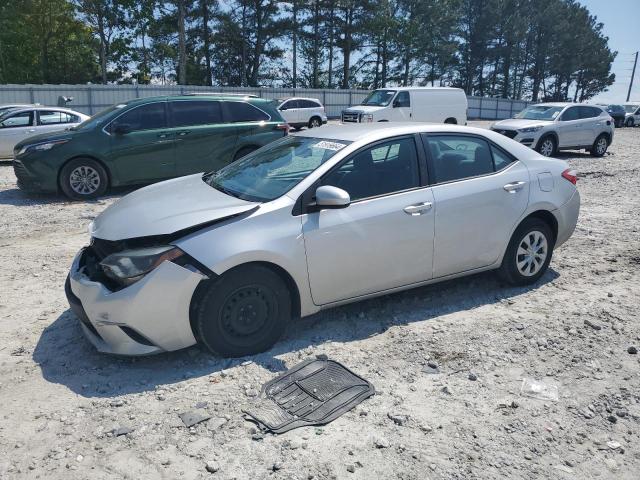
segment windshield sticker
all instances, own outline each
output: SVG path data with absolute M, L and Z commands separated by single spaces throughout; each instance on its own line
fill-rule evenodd
M 320 148 L 328 150 L 337 151 L 345 147 L 347 145 L 341 143 L 326 141 L 322 141 L 318 143 L 311 146 L 314 148 Z

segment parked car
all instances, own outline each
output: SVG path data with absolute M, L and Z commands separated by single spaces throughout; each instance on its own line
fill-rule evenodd
M 0 114 L 0 158 L 11 158 L 15 145 L 35 135 L 59 131 L 75 126 L 89 118 L 87 115 L 69 109 L 56 107 L 37 107 L 29 106 L 10 108 Z
M 614 134 L 613 118 L 599 106 L 570 103 L 542 103 L 527 107 L 513 118 L 496 122 L 492 125 L 491 129 L 534 149 L 545 156 L 554 156 L 559 150 L 576 149 L 585 149 L 593 155 L 598 157 L 603 156 L 613 140 Z
M 342 123 L 400 122 L 412 121 L 457 124 L 467 124 L 467 98 L 465 92 L 458 88 L 432 87 L 399 87 L 373 90 L 359 106 L 351 107 L 343 111 L 341 117 Z
M 619 128 L 625 126 L 626 112 L 624 105 L 612 104 L 597 104 L 602 107 L 603 107 L 606 112 L 613 118 L 615 127 Z
M 70 303 L 90 341 L 102 352 L 135 355 L 180 349 L 199 342 L 226 356 L 241 356 L 263 351 L 275 343 L 290 321 L 333 306 L 495 268 L 507 282 L 517 285 L 533 284 L 546 272 L 553 252 L 571 236 L 578 217 L 580 197 L 576 188 L 576 173 L 564 161 L 546 158 L 526 147 L 490 130 L 448 125 L 381 125 L 337 125 L 303 131 L 270 144 L 212 174 L 197 174 L 149 186 L 125 196 L 97 217 L 90 228 L 92 242 L 74 258 L 65 289 Z
M 637 126 L 635 125 L 640 125 L 640 103 L 628 103 L 624 104 L 625 112 L 626 110 L 625 126 L 630 127 Z
M 19 142 L 14 151 L 14 168 L 20 189 L 50 192 L 62 191 L 69 198 L 82 199 L 93 198 L 103 194 L 110 187 L 141 184 L 199 172 L 216 170 L 262 146 L 287 134 L 289 128 L 271 101 L 248 96 L 222 95 L 184 95 L 171 97 L 155 97 L 135 100 L 110 107 L 70 131 L 52 135 L 42 135 Z
M 298 129 L 303 127 L 314 128 L 327 123 L 327 118 L 324 107 L 318 99 L 310 98 L 295 97 L 291 98 L 285 98 L 278 101 L 278 110 L 287 123 L 293 128 Z

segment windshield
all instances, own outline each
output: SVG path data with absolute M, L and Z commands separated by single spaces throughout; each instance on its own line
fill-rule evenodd
M 369 94 L 366 98 L 360 105 L 373 106 L 387 106 L 390 102 L 396 92 L 395 90 L 376 90 Z
M 351 142 L 319 138 L 296 136 L 289 136 L 267 145 L 214 173 L 206 174 L 203 178 L 210 186 L 230 195 L 249 201 L 267 202 L 275 199 L 283 195 L 305 178 L 313 171 Z
M 514 117 L 520 119 L 537 120 L 555 120 L 560 113 L 564 107 L 557 106 L 539 105 L 531 106 L 526 108 Z
M 72 130 L 78 130 L 82 131 L 94 129 L 93 128 L 107 122 L 111 117 L 111 113 L 117 110 L 124 108 L 127 105 L 123 104 L 118 104 L 110 107 L 92 116 L 88 119 L 76 126 L 69 129 Z
M 639 106 L 640 108 L 640 105 L 636 105 L 628 104 L 624 106 L 626 112 L 629 113 L 634 113 Z

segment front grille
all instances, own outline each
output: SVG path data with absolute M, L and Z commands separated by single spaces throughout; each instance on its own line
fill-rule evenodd
M 13 168 L 16 178 L 20 181 L 24 181 L 29 179 L 29 175 L 22 162 L 16 161 L 15 158 L 12 164 Z
M 518 133 L 518 131 L 516 130 L 502 129 L 496 128 L 492 130 L 494 131 L 508 137 L 509 138 L 513 139 Z
M 352 123 L 358 123 L 359 121 L 359 113 L 349 112 L 342 112 L 342 121 L 343 123 L 347 122 Z

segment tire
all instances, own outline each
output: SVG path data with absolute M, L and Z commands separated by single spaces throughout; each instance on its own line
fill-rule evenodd
M 317 128 L 321 126 L 322 126 L 322 121 L 319 117 L 315 117 L 315 116 L 311 118 L 308 123 L 308 127 L 309 129 L 313 128 Z
M 592 146 L 590 150 L 590 154 L 595 157 L 602 157 L 606 153 L 608 146 L 608 140 L 605 134 L 601 134 L 601 135 L 597 137 Z
M 632 118 L 628 118 L 625 123 L 625 126 L 628 127 L 634 127 L 634 119 Z
M 548 157 L 555 155 L 557 148 L 557 144 L 555 139 L 552 135 L 547 135 L 541 139 L 536 147 L 536 151 L 541 154 Z
M 454 118 L 448 118 L 443 122 L 446 124 L 457 124 L 457 120 Z
M 60 173 L 59 178 L 59 184 L 62 191 L 67 197 L 78 200 L 84 200 L 93 199 L 102 195 L 107 191 L 108 185 L 108 175 L 104 167 L 97 161 L 90 158 L 81 157 L 73 159 L 65 164 Z
M 195 326 L 198 337 L 209 350 L 225 357 L 238 357 L 260 353 L 272 347 L 282 335 L 291 319 L 291 294 L 282 278 L 269 268 L 259 265 L 247 265 L 234 268 L 212 282 L 204 291 L 195 309 Z
M 233 161 L 239 160 L 241 158 L 258 149 L 259 148 L 254 146 L 250 146 L 248 147 L 244 147 L 239 150 L 236 153 L 233 158 Z
M 521 223 L 513 234 L 505 253 L 501 266 L 498 271 L 499 276 L 509 284 L 519 286 L 533 284 L 545 273 L 551 260 L 555 241 L 552 231 L 548 224 L 539 218 L 528 218 Z M 529 257 L 526 253 L 522 253 L 528 244 L 534 247 L 527 251 L 534 252 L 533 257 Z

